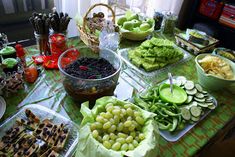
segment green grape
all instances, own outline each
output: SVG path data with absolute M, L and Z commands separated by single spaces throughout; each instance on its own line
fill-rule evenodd
M 118 151 L 120 149 L 121 145 L 119 142 L 115 142 L 112 146 L 112 149 L 116 151 Z
M 118 124 L 117 131 L 121 132 L 119 131 L 122 131 L 124 126 L 122 122 L 121 122 Z
M 111 124 L 115 124 L 115 122 L 113 118 L 110 118 L 109 120 Z
M 133 119 L 132 124 L 135 125 L 136 128 L 139 124 L 134 120 Z
M 129 130 L 128 127 L 124 127 L 122 131 L 123 133 L 128 134 L 129 134 Z
M 121 108 L 118 106 L 114 106 L 114 109 L 116 109 L 120 110 Z
M 107 121 L 109 122 L 107 122 L 103 125 L 103 129 L 109 129 L 111 126 L 111 122 Z
M 123 107 L 121 110 L 121 111 L 124 117 L 127 113 L 126 111 Z
M 97 130 L 95 123 L 92 123 L 90 126 L 91 131 L 95 130 L 96 128 Z
M 119 116 L 115 115 L 114 118 L 114 120 L 115 124 L 119 124 L 120 120 Z
M 104 119 L 105 117 L 106 112 L 105 114 L 105 112 L 101 112 L 99 115 L 103 117 Z
M 138 124 L 143 125 L 145 123 L 143 118 L 139 116 L 138 116 L 135 118 Z
M 102 139 L 104 140 L 102 141 L 108 141 L 110 137 L 109 136 L 108 134 L 105 134 Z
M 92 136 L 96 139 L 99 135 L 99 132 L 97 130 L 93 130 L 92 132 Z
M 128 116 L 127 119 L 127 120 L 132 121 L 133 117 L 132 119 L 132 116 Z
M 125 127 L 127 127 L 131 126 L 132 122 L 129 120 L 127 120 L 124 124 Z
M 112 112 L 112 114 L 116 115 L 120 115 L 121 111 L 120 109 L 114 109 Z
M 116 142 L 118 142 L 122 144 L 123 144 L 127 141 L 123 138 L 118 138 L 117 137 Z
M 113 133 L 110 133 L 110 137 L 112 140 L 116 140 L 117 136 Z
M 135 130 L 135 125 L 133 124 L 132 123 L 130 127 L 129 125 L 129 131 L 131 132 Z
M 132 116 L 133 115 L 133 111 L 130 107 L 128 109 L 127 107 L 126 113 L 127 111 L 127 115 Z
M 121 119 L 122 117 L 123 119 L 124 115 L 122 113 L 119 115 Z
M 140 142 L 141 140 L 140 141 L 139 136 L 136 136 L 135 139 L 137 142 Z
M 104 123 L 108 122 L 108 119 L 104 118 L 103 119 Z
M 114 140 L 110 139 L 109 142 L 112 146 L 115 142 Z
M 127 135 L 123 133 L 119 133 L 117 134 L 119 138 L 126 138 L 127 136 Z
M 105 106 L 106 110 L 108 107 L 113 107 L 114 106 L 113 103 L 109 103 Z
M 112 146 L 110 142 L 108 141 L 104 141 L 103 143 L 104 147 L 107 147 L 105 148 L 110 149 Z
M 108 130 L 109 133 L 112 133 L 116 130 L 116 126 L 114 125 L 112 125 Z
M 139 134 L 139 139 L 142 140 L 146 139 L 145 138 L 145 135 L 142 133 Z
M 109 112 L 106 112 L 104 116 L 106 119 L 111 119 L 113 116 L 114 115 Z
M 97 122 L 104 123 L 104 118 L 102 116 L 98 115 L 96 118 L 96 120 Z
M 134 139 L 136 136 L 136 132 L 134 131 L 130 133 L 130 137 L 131 135 Z
M 127 144 L 128 143 L 131 143 L 133 141 L 133 137 L 132 136 L 128 136 L 126 139 Z
M 135 148 L 132 143 L 129 143 L 128 148 L 129 150 L 133 150 Z
M 128 143 L 127 145 L 126 143 L 122 145 L 121 148 L 122 151 L 127 151 L 128 149 Z
M 111 114 L 112 112 L 112 111 L 114 108 L 114 106 L 108 106 L 106 109 L 106 111 L 110 112 Z
M 102 123 L 98 122 L 96 122 L 94 123 L 96 128 L 99 129 L 101 129 L 103 127 Z
M 126 109 L 131 108 L 132 105 L 127 103 L 127 104 L 124 105 L 125 110 Z
M 133 140 L 132 145 L 133 143 L 134 147 L 137 147 L 139 143 L 135 140 Z
M 97 142 L 98 140 L 101 144 L 103 142 L 102 138 L 103 137 L 99 136 L 97 138 Z
M 134 111 L 134 115 L 135 117 L 140 116 L 141 116 L 141 113 L 137 111 Z

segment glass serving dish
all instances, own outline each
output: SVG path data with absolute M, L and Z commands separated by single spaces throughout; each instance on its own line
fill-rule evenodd
M 136 73 L 137 74 L 141 77 L 153 77 L 159 74 L 168 70 L 170 70 L 170 68 L 174 67 L 178 64 L 188 61 L 190 58 L 191 60 L 192 54 L 191 56 L 188 52 L 181 48 L 176 46 L 178 48 L 184 53 L 184 57 L 180 60 L 174 63 L 170 64 L 167 65 L 159 69 L 154 70 L 149 72 L 146 72 L 143 68 L 139 68 L 136 66 L 129 60 L 128 55 L 128 51 L 132 49 L 130 48 L 122 49 L 118 51 L 118 53 L 123 61 L 126 63 L 129 68 L 133 69 Z
M 78 126 L 70 120 L 64 117 L 52 110 L 43 106 L 36 104 L 32 104 L 24 107 L 20 110 L 14 115 L 5 121 L 4 121 L 2 125 L 0 125 L 0 139 L 4 136 L 6 131 L 10 129 L 16 122 L 16 119 L 19 118 L 27 118 L 25 114 L 25 110 L 28 109 L 32 111 L 35 115 L 39 117 L 40 120 L 48 119 L 52 121 L 53 123 L 57 124 L 64 123 L 69 129 L 69 133 L 68 138 L 66 142 L 65 147 L 59 153 L 61 157 L 71 157 L 75 151 L 79 136 L 78 131 Z
M 63 84 L 64 87 L 69 96 L 70 96 L 77 102 L 81 103 L 87 101 L 89 101 L 91 106 L 90 107 L 95 104 L 95 100 L 101 97 L 105 96 L 109 96 L 113 95 L 115 88 L 116 88 L 120 72 L 122 66 L 122 62 L 120 58 L 116 53 L 109 49 L 103 48 L 99 49 L 98 47 L 94 47 L 90 48 L 90 47 L 85 46 L 83 47 L 78 47 L 76 50 L 75 48 L 69 49 L 62 54 L 59 59 L 58 63 L 59 69 L 61 73 Z M 89 79 L 85 79 L 73 76 L 65 72 L 64 68 L 69 65 L 76 61 L 78 59 L 83 57 L 92 58 L 102 58 L 106 59 L 109 63 L 111 63 L 116 70 L 114 73 L 108 76 L 103 78 Z M 98 50 L 98 53 L 94 51 L 92 50 Z

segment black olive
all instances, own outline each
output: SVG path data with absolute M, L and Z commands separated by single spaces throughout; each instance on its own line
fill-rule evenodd
M 45 126 L 51 128 L 52 126 L 52 124 L 48 124 Z
M 43 131 L 41 130 L 36 130 L 36 133 L 39 134 Z
M 43 123 L 39 125 L 39 128 L 43 128 L 45 124 Z

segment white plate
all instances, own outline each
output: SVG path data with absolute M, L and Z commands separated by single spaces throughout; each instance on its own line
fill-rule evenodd
M 6 103 L 3 97 L 0 96 L 0 120 L 2 118 L 5 112 L 6 108 Z

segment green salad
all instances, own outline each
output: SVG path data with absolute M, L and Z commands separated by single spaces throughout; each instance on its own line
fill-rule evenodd
M 140 67 L 144 68 L 144 70 L 148 72 L 154 70 L 159 69 L 169 64 L 174 63 L 178 61 L 184 57 L 184 53 L 178 48 L 175 47 L 173 42 L 170 41 L 166 39 L 162 39 L 153 37 L 149 40 L 144 41 L 140 46 L 132 50 L 128 50 L 128 57 L 133 64 L 140 68 Z

